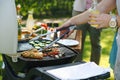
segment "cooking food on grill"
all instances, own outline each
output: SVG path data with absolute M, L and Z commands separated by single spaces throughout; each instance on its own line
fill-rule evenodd
M 44 59 L 42 58 L 48 57 L 59 58 L 64 56 L 64 53 L 61 53 L 59 49 L 60 48 L 54 47 L 50 48 L 48 48 L 44 50 L 41 52 L 40 52 L 36 49 L 32 49 L 27 51 L 23 51 L 21 55 L 25 58 L 39 59 Z
M 54 56 L 59 54 L 60 52 L 58 48 L 50 48 L 46 49 L 42 52 L 48 54 L 48 56 Z
M 47 54 L 48 56 L 56 58 L 59 58 L 64 56 L 64 53 L 61 53 L 59 48 L 55 47 L 51 48 L 48 48 L 43 51 L 43 53 Z
M 21 41 L 28 40 L 33 38 L 37 36 L 37 34 L 35 33 L 31 33 L 33 32 L 26 29 L 27 28 L 22 28 L 21 33 L 21 38 L 18 40 Z
M 30 58 L 41 59 L 43 58 L 43 53 L 38 51 L 37 49 L 30 49 L 32 50 L 24 51 L 23 51 L 21 55 L 26 58 Z
M 43 40 L 36 40 L 34 41 L 30 41 L 29 44 L 31 44 L 34 48 L 39 49 L 44 47 L 51 43 L 51 41 Z
M 32 38 L 37 36 L 38 35 L 34 33 L 32 34 L 31 35 L 32 32 L 26 29 L 23 29 L 22 32 L 22 38 Z

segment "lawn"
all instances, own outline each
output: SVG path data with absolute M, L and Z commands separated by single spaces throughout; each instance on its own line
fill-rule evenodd
M 102 48 L 101 57 L 100 66 L 105 67 L 105 68 L 109 67 L 109 55 L 112 44 L 113 38 L 115 31 L 114 29 L 110 28 L 106 29 L 103 29 L 102 33 L 101 34 L 101 44 Z M 84 61 L 88 62 L 90 57 L 89 58 L 91 49 L 89 36 L 88 34 L 86 40 L 85 44 L 84 55 L 83 54 L 84 58 L 83 57 Z M 107 80 L 114 80 L 114 78 L 112 68 L 111 70 L 111 77 Z
M 102 50 L 101 57 L 100 66 L 105 67 L 109 67 L 109 55 L 112 43 L 114 34 L 115 32 L 115 30 L 111 28 L 106 28 L 108 29 L 103 29 L 102 33 L 101 34 L 101 40 Z M 84 52 L 83 59 L 84 61 L 88 62 L 89 60 L 89 59 L 91 48 L 89 37 L 89 35 L 87 35 L 86 39 Z M 56 19 L 54 20 L 58 22 L 61 21 L 63 21 L 59 23 L 61 24 L 68 19 L 60 19 L 58 20 Z M 107 80 L 114 80 L 113 73 L 111 69 L 111 77 Z M 44 19 L 46 20 L 42 20 L 42 22 L 46 22 L 51 20 L 48 19 Z M 0 67 L 1 65 L 2 59 L 0 55 Z M 0 76 L 0 80 L 3 80 L 1 78 Z

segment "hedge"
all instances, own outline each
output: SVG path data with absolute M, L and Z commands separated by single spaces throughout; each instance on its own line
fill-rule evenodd
M 21 5 L 21 9 L 20 14 L 24 17 L 22 18 L 27 18 L 28 11 L 33 10 L 34 12 L 34 17 L 37 18 L 44 18 L 49 17 L 50 18 L 63 17 L 67 17 L 71 16 L 72 11 L 73 3 L 74 0 L 15 0 L 17 6 L 19 3 Z

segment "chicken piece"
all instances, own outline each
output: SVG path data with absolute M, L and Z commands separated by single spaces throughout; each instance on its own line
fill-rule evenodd
M 37 49 L 33 49 L 31 50 L 22 52 L 22 54 L 21 54 L 23 57 L 36 59 L 42 59 L 43 57 L 43 53 L 38 51 Z

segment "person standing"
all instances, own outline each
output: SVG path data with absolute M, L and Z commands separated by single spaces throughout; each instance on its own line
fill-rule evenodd
M 56 29 L 59 29 L 65 27 L 69 27 L 71 25 L 76 25 L 88 23 L 91 25 L 97 25 L 96 29 L 107 28 L 107 27 L 111 27 L 113 28 L 118 27 L 118 31 L 116 41 L 117 39 L 117 47 L 118 47 L 116 60 L 115 65 L 114 73 L 115 77 L 115 80 L 120 80 L 120 0 L 103 0 L 96 6 L 96 10 L 98 10 L 100 14 L 94 14 L 90 11 L 92 10 L 90 9 L 80 14 L 70 18 L 70 19 L 63 24 L 59 27 Z M 116 8 L 118 12 L 118 14 L 112 15 L 108 13 Z M 69 33 L 65 35 L 66 36 L 68 36 Z
M 91 54 L 90 61 L 92 61 L 96 63 L 97 64 L 99 64 L 100 60 L 101 51 L 100 38 L 101 29 L 97 29 L 90 26 L 90 24 L 86 23 L 85 24 L 77 25 L 78 26 L 77 29 L 82 31 L 82 41 L 81 50 L 76 59 L 75 58 L 75 63 L 76 61 L 80 61 L 84 58 L 82 58 L 84 51 L 83 53 L 85 40 L 87 33 L 88 31 L 89 33 L 91 44 Z M 72 16 L 75 16 L 82 13 L 88 9 L 92 6 L 92 0 L 75 0 L 73 6 Z M 99 2 L 101 0 L 97 1 Z

